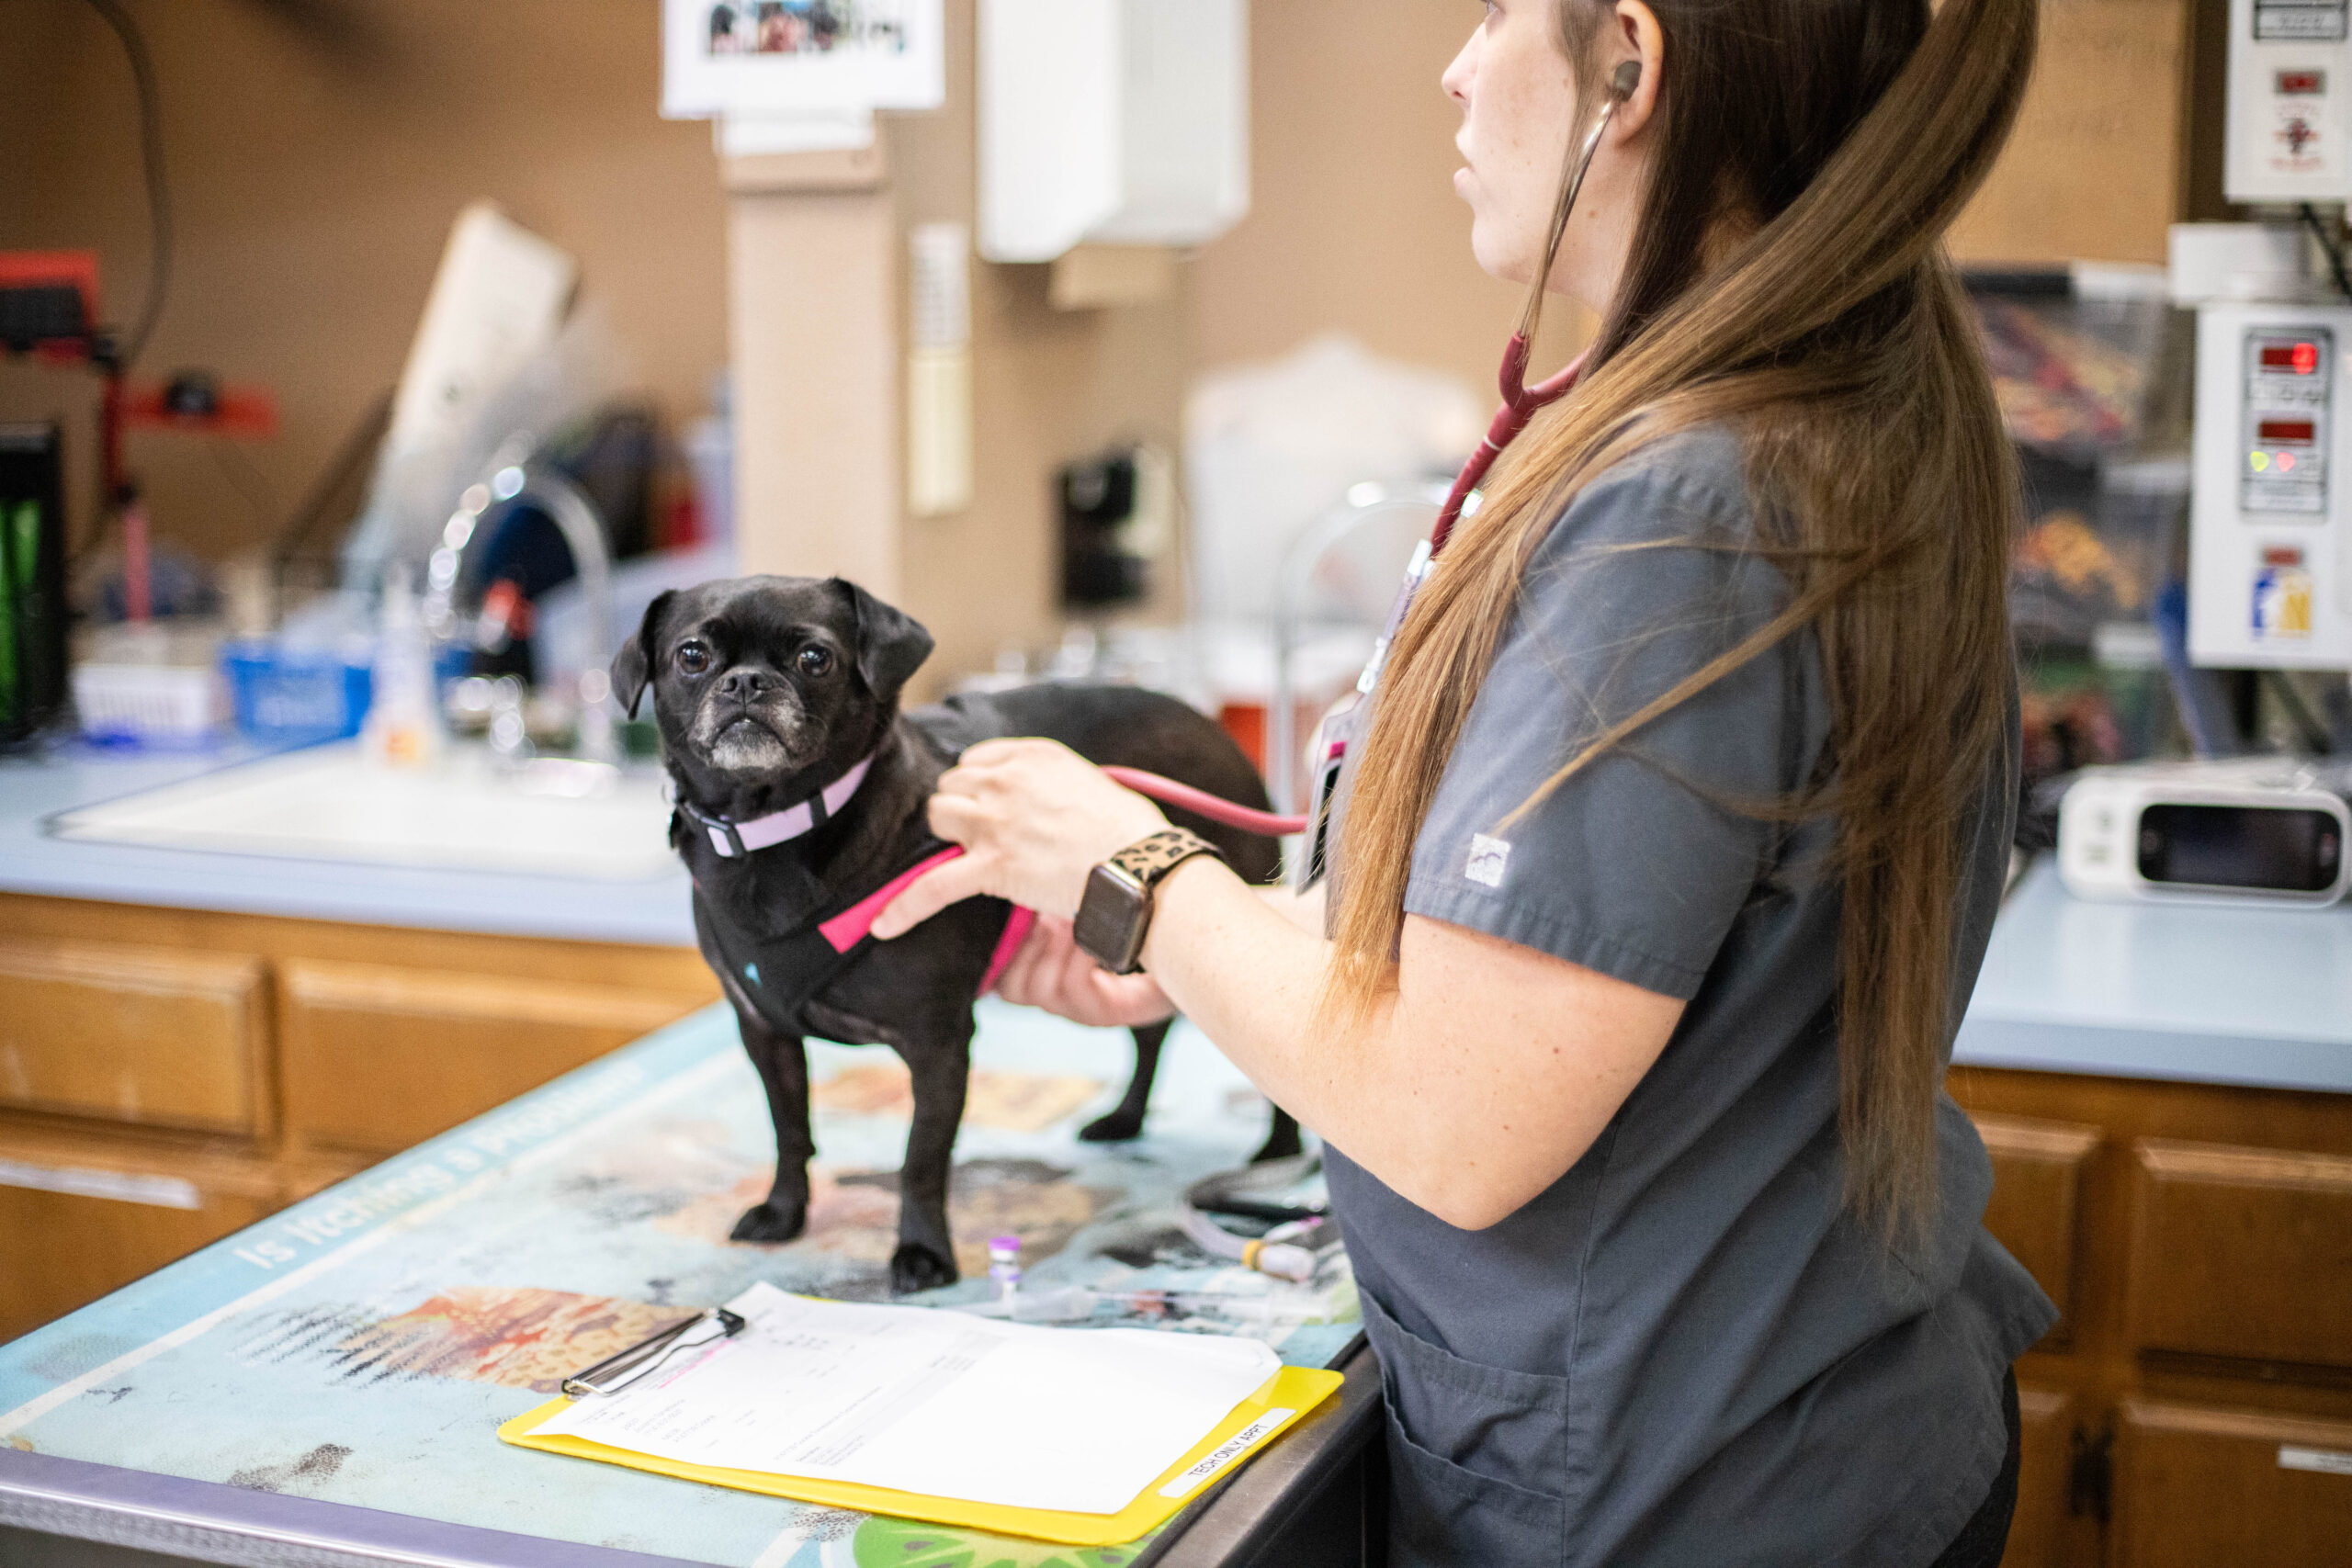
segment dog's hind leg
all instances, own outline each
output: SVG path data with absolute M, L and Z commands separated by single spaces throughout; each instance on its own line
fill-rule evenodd
M 1288 1112 L 1276 1106 L 1272 1108 L 1272 1119 L 1266 1142 L 1251 1157 L 1250 1164 L 1297 1155 L 1303 1150 L 1298 1124 Z
M 740 1215 L 729 1235 L 735 1241 L 775 1243 L 793 1240 L 804 1231 L 809 1197 L 808 1164 L 814 1152 L 808 1116 L 808 1079 L 804 1042 L 800 1036 L 780 1033 L 769 1028 L 754 1012 L 738 1008 L 740 1035 L 765 1090 L 778 1148 L 775 1171 L 768 1199 Z
M 955 1282 L 959 1277 L 946 1210 L 954 1146 L 967 1092 L 971 1024 L 967 1014 L 958 1034 L 936 1036 L 917 1047 L 899 1047 L 912 1078 L 913 1113 L 900 1179 L 899 1242 L 890 1262 L 891 1289 L 900 1294 Z
M 1136 1051 L 1135 1070 L 1123 1098 L 1117 1107 L 1080 1129 L 1078 1135 L 1081 1140 L 1103 1142 L 1131 1140 L 1140 1135 L 1164 1043 L 1173 1019 L 1132 1027 Z

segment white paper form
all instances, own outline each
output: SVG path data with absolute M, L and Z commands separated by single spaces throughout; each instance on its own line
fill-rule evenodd
M 650 1374 L 610 1395 L 584 1398 L 536 1429 L 686 1462 L 868 1484 L 932 1495 L 1027 1508 L 1107 1515 L 1125 1507 L 1280 1369 L 1272 1349 L 1254 1340 L 1127 1329 L 1077 1330 L 1013 1324 L 932 1309 L 834 1303 L 790 1295 L 759 1283 L 728 1303 L 749 1325 L 679 1369 Z

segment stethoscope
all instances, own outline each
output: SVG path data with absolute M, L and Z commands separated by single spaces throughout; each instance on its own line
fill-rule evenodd
M 1540 410 L 1566 396 L 1577 383 L 1589 353 L 1578 356 L 1553 377 L 1531 388 L 1523 384 L 1551 271 L 1583 182 L 1616 109 L 1638 86 L 1642 68 L 1637 61 L 1626 61 L 1616 69 L 1608 85 L 1606 102 L 1573 161 L 1564 167 L 1542 259 L 1519 322 L 1506 347 L 1498 376 L 1503 401 L 1480 445 L 1461 468 L 1428 541 L 1431 558 L 1442 549 L 1469 497 L 1486 477 L 1495 460 Z
M 1309 750 L 1315 762 L 1312 803 L 1302 825 L 1307 837 L 1297 863 L 1295 886 L 1302 891 L 1318 882 L 1326 867 L 1329 807 L 1348 747 L 1369 711 L 1366 700 L 1375 689 L 1392 643 L 1414 596 L 1493 463 L 1541 410 L 1564 398 L 1576 387 L 1589 358 L 1589 349 L 1551 378 L 1529 388 L 1525 377 L 1552 268 L 1584 180 L 1617 107 L 1629 99 L 1640 83 L 1641 64 L 1627 60 L 1611 73 L 1602 108 L 1572 159 L 1565 164 L 1543 253 L 1518 324 L 1507 344 L 1497 378 L 1503 400 L 1481 443 L 1461 468 L 1428 538 L 1416 549 L 1395 603 L 1355 688 L 1324 716 Z

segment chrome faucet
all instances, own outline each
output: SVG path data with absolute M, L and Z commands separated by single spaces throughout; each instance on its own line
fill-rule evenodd
M 532 465 L 526 457 L 529 443 L 518 435 L 493 458 L 489 478 L 466 488 L 428 561 L 424 620 L 436 635 L 447 635 L 456 623 L 454 598 L 465 551 L 474 538 L 479 517 L 493 504 L 525 500 L 537 505 L 556 524 L 571 555 L 579 579 L 592 658 L 612 649 L 611 560 L 603 523 L 592 501 L 564 475 L 548 467 Z M 582 755 L 596 761 L 616 761 L 618 751 L 609 699 L 611 683 L 604 668 L 593 667 L 580 674 L 574 694 L 579 705 L 579 748 Z

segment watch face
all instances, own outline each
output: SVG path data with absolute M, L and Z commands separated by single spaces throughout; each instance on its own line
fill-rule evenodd
M 1148 924 L 1149 891 L 1108 864 L 1096 866 L 1091 874 L 1072 930 L 1076 943 L 1112 973 L 1125 974 L 1134 971 Z

